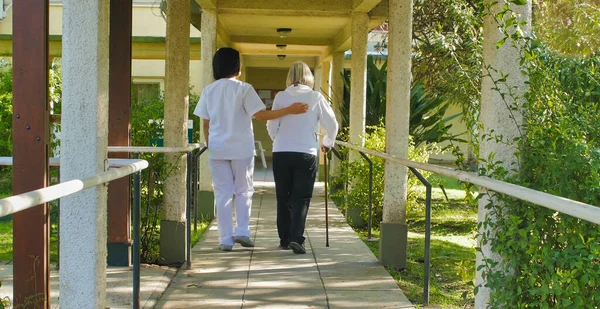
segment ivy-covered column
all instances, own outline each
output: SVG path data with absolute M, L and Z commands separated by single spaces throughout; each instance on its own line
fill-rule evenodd
M 190 27 L 190 14 L 191 6 L 189 0 L 169 0 L 167 8 L 167 19 L 165 76 L 164 141 L 165 147 L 183 147 L 188 144 L 187 135 L 189 89 Z M 161 263 L 168 264 L 179 264 L 185 262 L 186 250 L 186 169 L 187 165 L 186 154 L 167 154 L 166 159 L 170 172 L 165 180 L 164 189 L 164 195 L 163 216 L 161 221 L 160 248 Z
M 213 9 L 202 9 L 201 34 L 201 58 L 202 66 L 201 87 L 202 89 L 214 81 L 213 76 L 212 59 L 216 49 L 217 27 L 217 12 Z M 200 216 L 207 219 L 212 219 L 214 216 L 214 193 L 212 185 L 212 179 L 208 162 L 208 155 L 205 154 L 200 157 L 200 170 L 198 204 Z M 206 142 L 202 128 L 200 129 L 200 143 Z M 245 65 L 242 60 L 242 72 L 246 72 Z M 201 122 L 200 128 L 203 127 Z
M 408 158 L 411 74 L 412 9 L 412 0 L 390 0 L 388 19 L 388 63 L 387 86 L 386 125 L 386 152 L 401 158 Z M 407 181 L 407 167 L 386 161 L 385 170 L 383 212 L 383 222 L 381 222 L 379 259 L 380 263 L 400 268 L 406 268 L 407 232 L 406 215 Z
M 350 143 L 360 146 L 364 146 L 366 108 L 366 82 L 367 68 L 366 64 L 367 58 L 367 46 L 369 17 L 367 13 L 359 12 L 353 12 L 351 18 L 352 42 L 351 70 L 350 117 L 350 122 L 349 139 Z M 355 151 L 350 151 L 350 161 L 356 161 L 361 160 L 360 155 Z
M 341 107 L 343 103 L 344 86 L 342 76 L 344 68 L 344 62 L 345 56 L 344 52 L 337 51 L 333 53 L 332 57 L 331 76 L 331 90 L 330 95 L 332 102 L 333 108 L 335 115 L 341 129 L 342 125 L 343 121 L 341 111 Z M 339 166 L 339 161 L 335 155 L 332 156 L 330 169 L 332 170 L 331 175 L 336 176 L 340 175 Z
M 526 83 L 527 79 L 522 73 L 519 65 L 520 51 L 513 40 L 508 39 L 499 49 L 497 44 L 505 39 L 502 28 L 510 33 L 514 31 L 514 27 L 498 25 L 497 15 L 505 4 L 512 1 L 498 1 L 486 0 L 485 5 L 491 9 L 484 18 L 484 40 L 483 50 L 484 60 L 480 119 L 484 126 L 483 136 L 493 137 L 480 140 L 480 157 L 487 159 L 494 153 L 494 162 L 500 162 L 499 166 L 510 172 L 518 167 L 517 148 L 513 141 L 521 136 L 522 116 L 519 110 L 522 104 L 517 100 L 522 98 L 528 88 Z M 494 238 L 494 231 L 489 229 L 487 224 L 482 224 L 479 231 L 478 246 L 482 250 L 477 253 L 477 274 L 476 285 L 480 286 L 476 295 L 475 308 L 487 308 L 491 291 L 485 286 L 487 279 L 482 277 L 483 272 L 487 272 L 489 264 L 485 263 L 485 259 L 500 261 L 501 257 L 491 251 L 489 239 Z M 528 0 L 526 5 L 517 6 L 511 3 L 512 14 L 505 14 L 505 20 L 516 16 L 516 23 L 524 22 L 520 27 L 521 35 L 526 35 L 531 31 L 532 1 Z M 492 202 L 497 203 L 492 195 L 485 195 L 479 202 L 478 217 L 478 224 L 485 221 L 492 222 L 497 219 L 487 206 Z M 497 137 L 503 142 L 497 142 Z

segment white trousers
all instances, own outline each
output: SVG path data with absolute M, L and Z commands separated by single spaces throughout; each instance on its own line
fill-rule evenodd
M 250 236 L 249 220 L 251 212 L 252 198 L 254 192 L 253 183 L 254 157 L 237 160 L 218 160 L 210 159 L 209 164 L 213 180 L 217 214 L 218 229 L 220 236 L 219 240 L 221 245 L 234 245 L 233 236 Z M 234 231 L 233 224 L 233 220 L 232 205 L 235 204 L 235 208 L 236 226 Z

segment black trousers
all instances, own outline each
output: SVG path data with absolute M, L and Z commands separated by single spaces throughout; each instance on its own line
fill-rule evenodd
M 306 219 L 313 191 L 317 168 L 317 161 L 316 156 L 310 154 L 294 152 L 273 152 L 273 171 L 276 188 L 277 208 L 277 224 L 280 241 L 280 245 L 287 246 L 291 242 L 296 242 L 303 245 L 305 239 L 304 232 Z

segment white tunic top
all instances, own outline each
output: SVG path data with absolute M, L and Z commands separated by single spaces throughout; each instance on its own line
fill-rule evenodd
M 252 118 L 254 114 L 266 108 L 261 99 L 251 85 L 232 78 L 224 78 L 216 81 L 203 89 L 200 100 L 194 111 L 195 115 L 210 121 L 209 130 L 209 159 L 234 160 L 248 158 L 254 156 L 254 137 L 252 123 Z
M 274 99 L 273 110 L 275 110 L 287 107 L 296 102 L 305 103 L 309 105 L 308 110 L 305 114 L 291 115 L 287 115 L 278 119 L 268 121 L 267 124 L 268 133 L 273 141 L 273 152 L 297 152 L 317 155 L 318 149 L 318 136 L 316 132 L 320 123 L 326 133 L 323 139 L 323 145 L 327 147 L 333 147 L 338 129 L 338 125 L 333 111 L 328 102 L 321 93 L 312 90 L 309 86 L 301 85 L 296 86 L 292 85 L 284 91 L 278 93 Z

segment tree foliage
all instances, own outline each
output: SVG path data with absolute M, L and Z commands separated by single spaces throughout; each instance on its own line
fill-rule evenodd
M 413 143 L 418 147 L 426 144 L 437 143 L 449 140 L 458 140 L 457 136 L 450 135 L 449 131 L 452 126 L 451 121 L 461 115 L 457 114 L 445 117 L 446 112 L 451 103 L 447 98 L 441 95 L 427 93 L 423 87 L 422 82 L 414 82 L 411 89 L 410 100 L 410 110 L 409 133 L 413 138 Z M 370 54 L 367 58 L 367 74 L 366 113 L 365 122 L 367 126 L 380 126 L 385 124 L 385 117 L 387 101 L 386 91 L 387 87 L 387 61 L 385 59 L 379 66 L 375 57 Z M 342 108 L 342 127 L 349 126 L 348 120 L 349 106 L 349 96 L 346 96 Z M 347 74 L 343 76 L 346 95 L 351 92 L 351 75 Z
M 512 97 L 510 102 L 521 102 L 506 108 L 522 112 L 524 121 L 520 138 L 508 142 L 517 149 L 518 167 L 513 175 L 492 155 L 488 158 L 480 158 L 481 166 L 480 172 L 493 177 L 552 194 L 595 205 L 600 205 L 600 109 L 600 62 L 597 54 L 575 57 L 558 52 L 532 37 L 524 37 L 517 33 L 503 38 L 506 42 L 520 48 L 522 72 L 528 77 L 528 90 L 524 97 L 516 97 L 512 92 L 500 92 L 501 96 Z M 600 271 L 598 238 L 600 234 L 599 226 L 543 207 L 497 194 L 493 195 L 486 206 L 489 215 L 480 225 L 483 244 L 490 244 L 493 252 L 501 257 L 499 261 L 485 255 L 479 268 L 492 292 L 489 308 L 598 308 L 600 304 L 600 284 L 598 277 Z M 502 10 L 503 18 L 495 19 L 508 21 L 514 18 L 511 4 Z M 499 28 L 504 32 L 516 24 L 500 23 Z M 497 141 L 507 143 L 498 136 Z M 489 138 L 495 139 L 492 131 Z M 561 32 L 553 28 L 552 33 Z M 510 75 L 501 79 L 511 79 Z
M 600 0 L 538 0 L 534 16 L 535 16 L 535 30 L 538 40 L 544 43 L 551 49 L 557 52 L 570 56 L 585 55 L 589 55 L 596 52 L 600 49 L 600 36 L 598 35 L 600 27 Z

